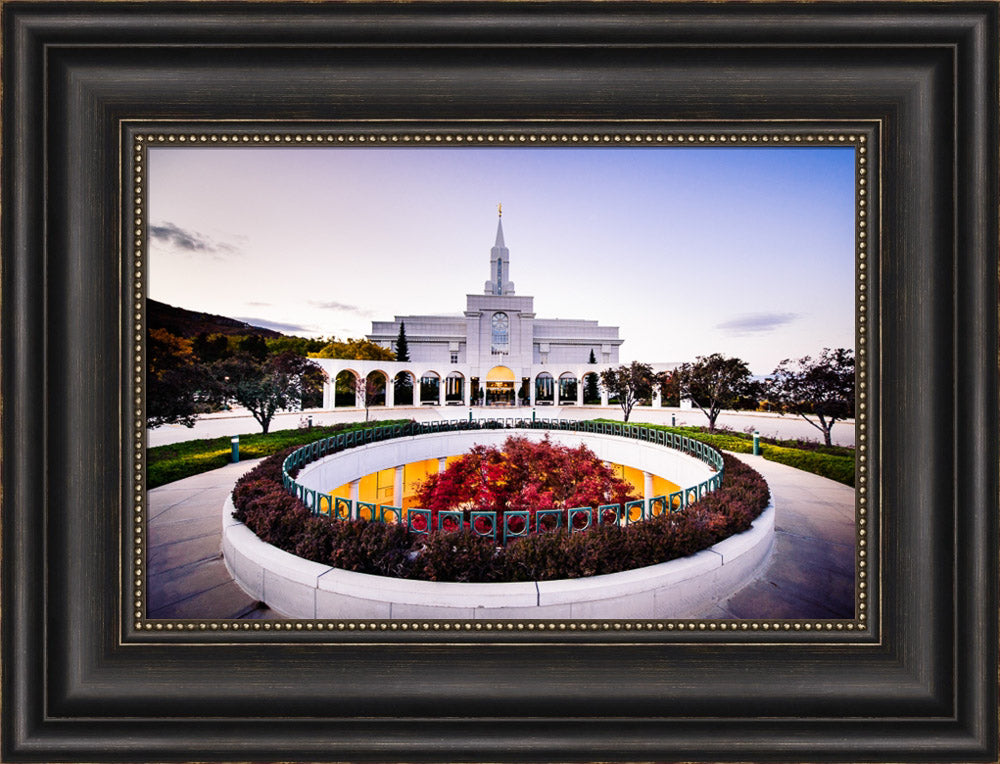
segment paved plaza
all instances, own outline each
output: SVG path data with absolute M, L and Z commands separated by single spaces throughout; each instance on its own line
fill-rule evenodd
M 202 416 L 191 429 L 178 424 L 166 425 L 147 431 L 148 445 L 152 447 L 190 440 L 261 432 L 260 425 L 249 414 L 234 411 Z M 821 441 L 822 433 L 799 416 L 754 412 L 722 412 L 717 422 L 718 426 L 741 432 L 757 429 L 762 437 Z M 271 431 L 297 428 L 304 419 L 312 418 L 314 426 L 364 420 L 364 411 L 346 407 L 338 409 L 317 409 L 276 415 L 269 426 Z M 470 409 L 464 406 L 425 406 L 418 407 L 373 407 L 368 411 L 371 419 L 413 419 L 420 421 L 468 418 Z M 629 422 L 687 426 L 707 426 L 707 418 L 698 410 L 642 406 L 634 408 Z M 622 420 L 622 409 L 617 406 L 536 406 L 534 410 L 537 417 L 575 419 L 601 418 Z M 476 418 L 531 418 L 533 408 L 527 407 L 474 407 L 471 414 Z M 834 444 L 853 447 L 855 443 L 854 420 L 835 424 L 831 433 Z
M 776 518 L 775 544 L 769 563 L 755 579 L 705 613 L 650 613 L 651 618 L 695 617 L 716 619 L 805 618 L 853 618 L 855 581 L 855 492 L 852 488 L 812 474 L 746 454 L 736 455 L 764 475 L 771 489 Z M 230 576 L 221 555 L 222 505 L 236 480 L 260 461 L 253 459 L 155 488 L 149 492 L 148 567 L 148 617 L 214 619 L 279 617 L 243 592 Z

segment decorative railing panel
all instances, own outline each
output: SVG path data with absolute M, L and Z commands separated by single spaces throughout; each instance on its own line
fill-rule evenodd
M 302 447 L 291 453 L 283 462 L 283 483 L 286 490 L 300 499 L 313 514 L 378 522 L 404 523 L 412 533 L 423 535 L 439 530 L 452 530 L 468 526 L 475 534 L 503 541 L 535 533 L 551 532 L 565 526 L 571 533 L 583 531 L 601 524 L 629 524 L 666 513 L 681 512 L 707 494 L 721 487 L 724 473 L 722 453 L 700 441 L 675 433 L 633 425 L 580 420 L 508 418 L 504 419 L 439 421 L 374 426 L 329 437 Z M 545 510 L 510 509 L 500 513 L 488 510 L 432 512 L 428 510 L 351 500 L 308 488 L 296 481 L 297 471 L 311 462 L 363 445 L 392 439 L 448 432 L 503 429 L 561 430 L 634 439 L 682 452 L 707 464 L 716 472 L 704 481 L 668 494 L 620 504 Z

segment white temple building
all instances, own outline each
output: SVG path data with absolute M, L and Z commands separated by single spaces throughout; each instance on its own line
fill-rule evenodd
M 593 394 L 606 398 L 586 376 L 619 364 L 619 327 L 603 326 L 594 320 L 548 319 L 535 317 L 533 296 L 516 295 L 510 269 L 510 255 L 504 239 L 501 216 L 490 256 L 490 275 L 481 294 L 467 294 L 464 314 L 395 316 L 392 321 L 374 321 L 368 339 L 395 352 L 401 324 L 405 329 L 410 361 L 362 361 L 335 359 L 315 359 L 331 378 L 324 391 L 324 409 L 342 405 L 363 404 L 364 393 L 376 398 L 379 405 L 453 404 L 462 405 L 525 405 L 601 403 Z M 374 379 L 366 391 L 346 386 L 346 371 L 356 379 Z M 420 381 L 418 400 L 413 400 L 410 390 Z M 341 375 L 340 394 L 335 393 L 333 381 Z

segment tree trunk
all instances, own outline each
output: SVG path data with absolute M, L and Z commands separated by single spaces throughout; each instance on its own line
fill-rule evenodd
M 825 446 L 832 446 L 832 440 L 831 435 L 832 425 L 828 426 L 830 427 L 825 427 L 824 430 Z

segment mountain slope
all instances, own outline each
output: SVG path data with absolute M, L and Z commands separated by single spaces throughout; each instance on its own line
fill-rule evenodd
M 191 338 L 202 332 L 209 334 L 238 335 L 257 335 L 267 338 L 285 337 L 281 332 L 251 325 L 245 322 L 223 316 L 192 311 L 147 298 L 147 325 L 149 329 L 162 328 L 177 336 Z

